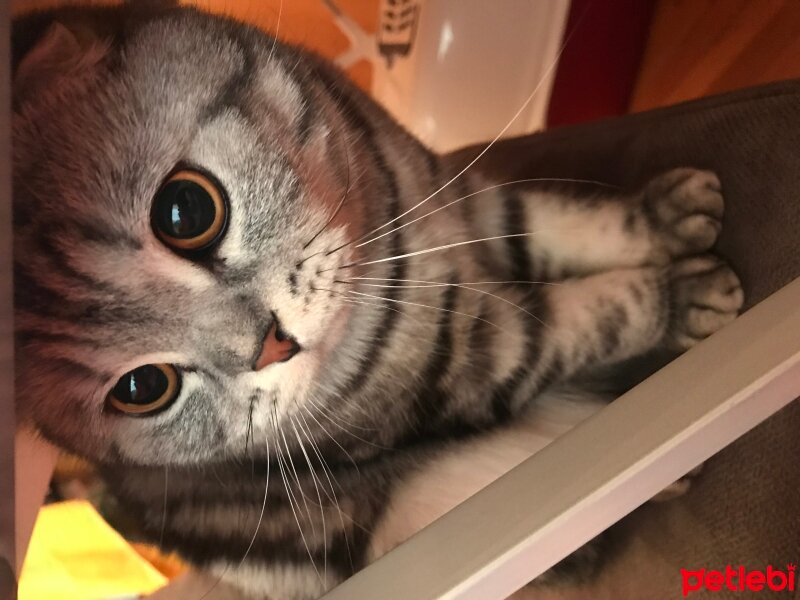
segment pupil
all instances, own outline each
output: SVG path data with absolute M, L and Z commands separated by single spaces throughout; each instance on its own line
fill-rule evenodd
M 209 193 L 200 185 L 192 181 L 175 180 L 168 183 L 161 189 L 156 200 L 156 218 L 159 229 L 171 237 L 182 239 L 189 239 L 200 236 L 213 225 L 216 214 L 215 203 Z
M 126 374 L 119 380 L 113 391 L 115 397 L 126 404 L 143 405 L 149 404 L 155 401 L 168 389 L 168 379 L 161 369 L 151 365 L 145 365 Z

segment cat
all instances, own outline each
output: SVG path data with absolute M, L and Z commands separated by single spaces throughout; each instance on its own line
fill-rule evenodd
M 720 182 L 712 172 L 682 167 L 666 172 L 632 193 L 590 182 L 513 184 L 489 181 L 472 168 L 460 173 L 417 141 L 370 99 L 322 60 L 243 24 L 191 9 L 140 1 L 113 8 L 69 8 L 31 15 L 14 24 L 14 251 L 17 408 L 20 420 L 50 441 L 98 464 L 114 493 L 152 539 L 252 598 L 316 598 L 542 446 L 526 427 L 559 407 L 589 415 L 604 399 L 574 404 L 559 391 L 588 373 L 612 378 L 619 363 L 662 347 L 680 353 L 734 319 L 744 300 L 738 277 L 722 260 L 709 253 L 719 233 L 723 207 Z

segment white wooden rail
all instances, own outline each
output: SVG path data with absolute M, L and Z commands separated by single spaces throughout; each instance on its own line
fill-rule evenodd
M 800 395 L 800 279 L 797 279 L 679 358 L 598 413 L 484 489 L 325 596 L 325 600 L 432 600 L 436 599 L 485 600 L 505 598 L 675 480 Z

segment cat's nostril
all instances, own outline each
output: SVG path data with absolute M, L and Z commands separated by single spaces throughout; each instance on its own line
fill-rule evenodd
M 302 349 L 298 342 L 284 331 L 282 329 L 277 319 L 274 319 L 263 340 L 261 350 L 253 365 L 253 370 L 257 371 L 277 362 L 285 362 L 289 360 L 294 356 Z

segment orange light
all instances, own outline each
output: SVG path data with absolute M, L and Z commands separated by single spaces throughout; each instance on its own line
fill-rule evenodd
M 70 501 L 46 506 L 40 510 L 20 578 L 19 589 L 19 600 L 85 600 L 89 598 L 133 597 L 151 593 L 169 582 L 158 570 L 145 560 L 114 530 L 102 518 L 87 501 Z

